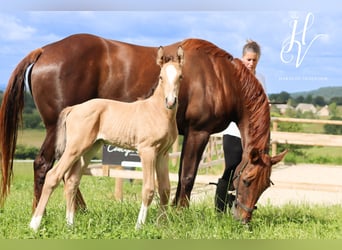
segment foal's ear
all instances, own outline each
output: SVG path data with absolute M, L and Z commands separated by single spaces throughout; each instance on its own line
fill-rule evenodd
M 158 49 L 156 62 L 161 68 L 164 62 L 164 49 L 161 45 Z
M 182 66 L 184 65 L 184 51 L 182 47 L 183 46 L 179 46 L 177 52 L 177 56 L 179 64 Z

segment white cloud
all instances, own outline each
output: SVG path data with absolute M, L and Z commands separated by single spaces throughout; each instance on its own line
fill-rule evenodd
M 29 39 L 36 33 L 36 29 L 28 25 L 23 24 L 21 20 L 18 18 L 4 14 L 0 14 L 0 28 L 1 32 L 0 34 L 0 38 L 5 41 L 23 41 Z
M 167 11 L 130 11 L 94 12 L 84 11 L 80 12 L 58 11 L 25 12 L 0 14 L 0 53 L 4 62 L 0 62 L 1 77 L 6 77 L 6 82 L 11 70 L 5 71 L 8 65 L 15 66 L 30 50 L 61 39 L 71 34 L 78 33 L 90 33 L 112 39 L 141 45 L 152 46 L 166 45 L 190 37 L 195 37 L 209 40 L 233 55 L 237 57 L 241 56 L 242 46 L 248 38 L 254 39 L 260 43 L 262 50 L 262 56 L 258 69 L 266 76 L 267 89 L 272 92 L 285 90 L 291 92 L 297 83 L 286 81 L 279 81 L 279 77 L 298 75 L 298 70 L 292 65 L 285 65 L 280 60 L 280 52 L 283 41 L 291 34 L 292 30 L 290 24 L 296 14 L 303 24 L 307 11 L 292 12 L 286 11 L 247 11 L 181 11 L 177 12 Z M 302 65 L 302 73 L 310 76 L 314 73 L 324 75 L 331 74 L 328 79 L 335 79 L 342 75 L 337 66 L 341 60 L 342 38 L 339 31 L 342 24 L 341 14 L 337 12 L 314 12 L 315 19 L 312 27 L 307 35 L 308 42 L 311 35 L 323 33 L 328 35 L 314 43 Z M 300 85 L 304 88 L 315 88 L 305 81 L 306 86 Z M 0 83 L 5 82 L 0 77 Z M 322 84 L 330 84 L 326 82 Z

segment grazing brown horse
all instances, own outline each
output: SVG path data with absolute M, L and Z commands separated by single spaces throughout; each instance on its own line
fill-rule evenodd
M 30 53 L 19 63 L 12 74 L 5 92 L 0 112 L 0 145 L 2 153 L 2 186 L 1 201 L 4 201 L 9 189 L 12 172 L 12 161 L 16 143 L 18 124 L 23 105 L 23 97 L 25 74 L 34 100 L 46 127 L 46 137 L 39 153 L 34 162 L 34 208 L 40 196 L 46 173 L 53 166 L 56 135 L 56 126 L 59 112 L 65 107 L 98 97 L 130 102 L 146 95 L 159 76 L 159 68 L 155 63 L 156 48 L 139 46 L 111 40 L 85 34 L 78 34 L 45 46 Z M 240 60 L 234 59 L 230 54 L 207 41 L 199 39 L 188 39 L 164 47 L 167 55 L 181 45 L 184 50 L 186 63 L 183 69 L 184 78 L 180 88 L 177 121 L 179 133 L 184 136 L 179 169 L 179 180 L 173 204 L 181 206 L 188 206 L 198 167 L 203 152 L 211 134 L 221 131 L 227 127 L 230 121 L 234 121 L 241 127 L 244 150 L 250 152 L 253 147 L 267 155 L 268 147 L 270 117 L 267 97 L 259 83 L 242 65 Z M 272 161 L 265 163 L 258 161 L 256 166 L 263 165 L 258 170 L 262 171 L 267 168 L 271 168 Z M 78 203 L 85 205 L 79 192 L 78 192 Z M 258 119 L 248 119 L 256 112 Z M 248 170 L 250 164 L 243 169 Z M 239 195 L 244 195 L 241 191 Z M 258 140 L 253 139 L 257 136 Z
M 157 178 L 161 209 L 164 210 L 169 201 L 170 185 L 168 167 L 169 151 L 178 134 L 176 120 L 177 102 L 184 58 L 183 50 L 179 46 L 177 54 L 177 61 L 165 61 L 162 46 L 158 51 L 157 63 L 161 68 L 158 84 L 153 93 L 149 98 L 131 103 L 105 99 L 92 99 L 83 103 L 66 108 L 60 113 L 57 130 L 56 158 L 61 158 L 56 165 L 47 173 L 41 196 L 29 226 L 37 232 L 48 201 L 53 191 L 64 177 L 65 183 L 65 192 L 67 204 L 66 213 L 67 224 L 73 225 L 75 210 L 75 197 L 82 175 L 82 169 L 87 167 L 94 153 L 105 143 L 129 149 L 137 150 L 142 162 L 143 179 L 142 196 L 142 203 L 135 229 L 140 229 L 145 222 L 148 209 L 153 199 L 155 187 L 155 171 Z

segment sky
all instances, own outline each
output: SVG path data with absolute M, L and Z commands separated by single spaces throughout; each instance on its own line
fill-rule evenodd
M 0 89 L 5 89 L 11 72 L 24 56 L 34 49 L 59 40 L 76 33 L 89 33 L 112 39 L 141 45 L 152 46 L 167 45 L 188 38 L 201 38 L 209 41 L 230 53 L 235 57 L 241 57 L 242 47 L 248 38 L 260 43 L 262 53 L 257 70 L 266 80 L 267 93 L 278 93 L 285 91 L 290 93 L 314 90 L 321 87 L 342 86 L 342 31 L 342 1 L 336 0 L 314 1 L 305 0 L 299 1 L 293 0 L 278 2 L 272 0 L 254 1 L 250 0 L 242 1 L 220 0 L 202 1 L 188 0 L 178 0 L 162 3 L 154 0 L 138 2 L 133 0 L 119 1 L 102 0 L 92 1 L 67 1 L 61 0 L 55 3 L 40 0 L 22 1 L 13 0 L 7 7 L 0 9 Z

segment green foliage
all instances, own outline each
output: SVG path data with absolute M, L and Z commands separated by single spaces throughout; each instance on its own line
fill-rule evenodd
M 341 135 L 342 133 L 342 127 L 341 125 L 325 124 L 324 127 L 325 132 L 328 134 Z M 333 116 L 335 117 L 331 117 L 331 120 L 342 120 L 342 118 L 341 117 Z
M 19 144 L 20 145 L 17 145 L 15 153 L 15 159 L 34 159 L 38 153 L 39 151 L 39 149 L 35 147 L 23 145 Z
M 23 128 L 28 129 L 43 129 L 44 127 L 44 126 L 41 119 L 40 115 L 36 112 L 31 112 L 33 113 L 24 113 L 23 116 Z

